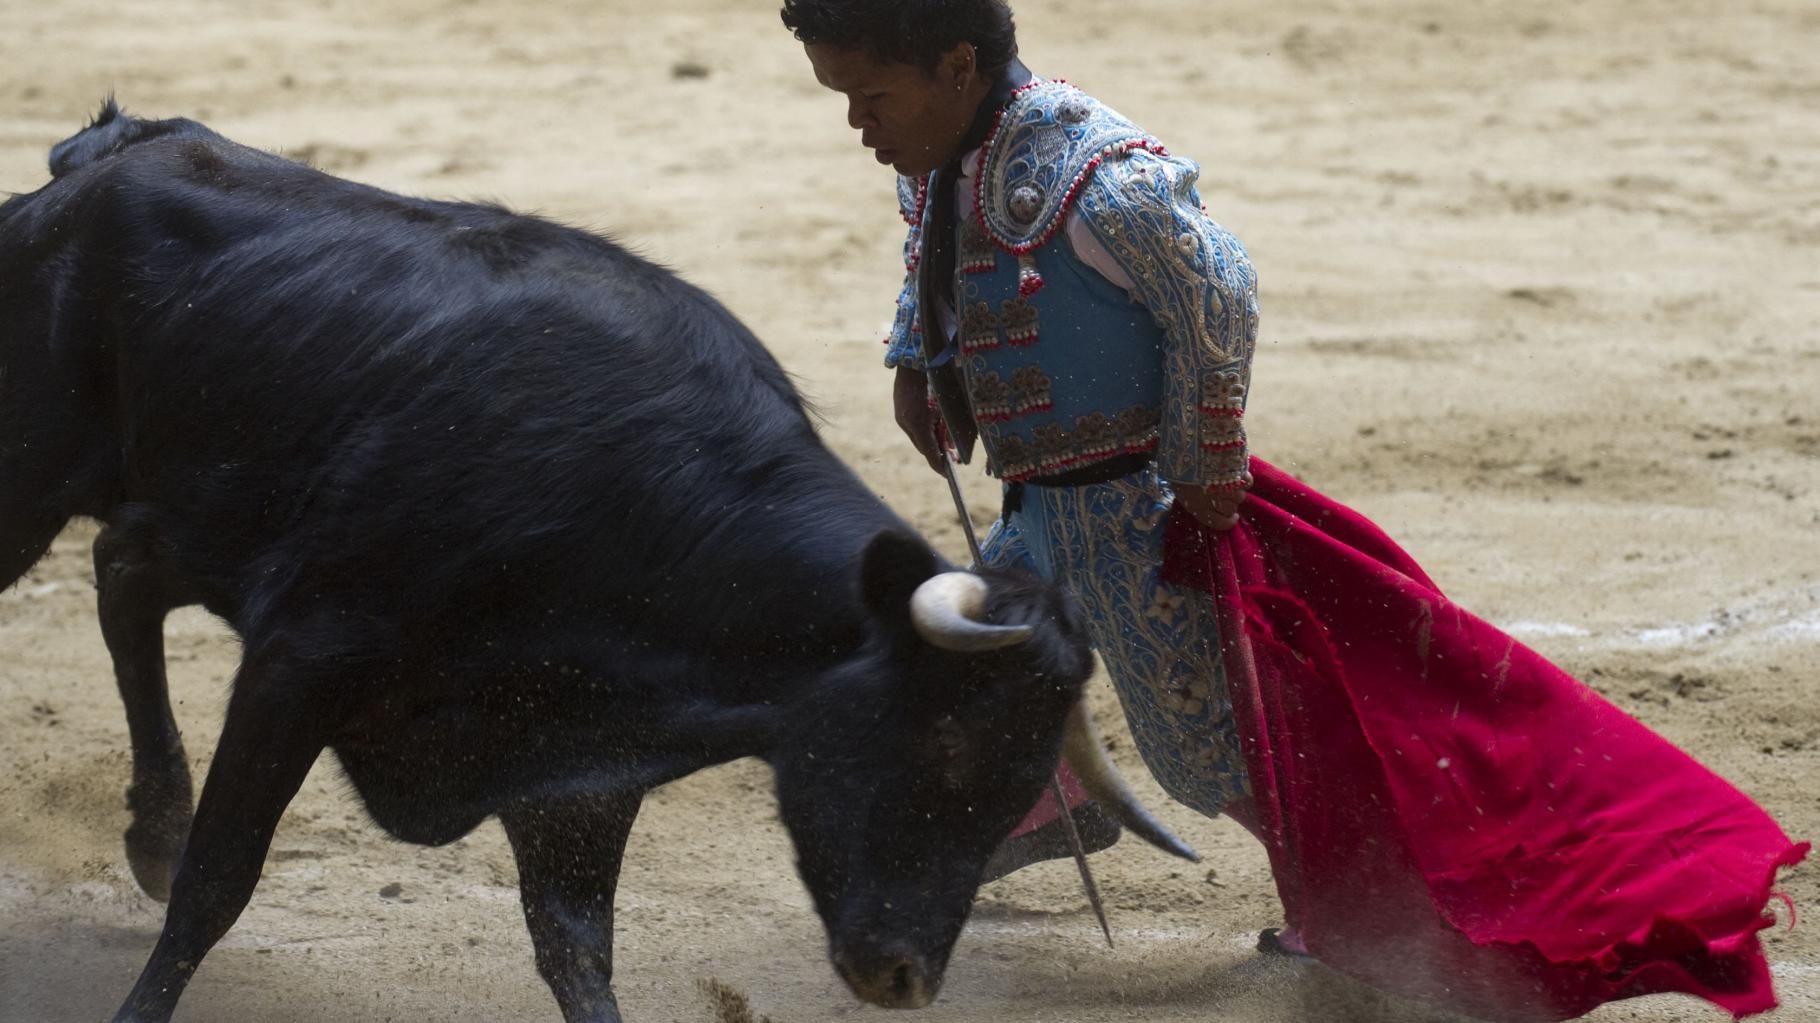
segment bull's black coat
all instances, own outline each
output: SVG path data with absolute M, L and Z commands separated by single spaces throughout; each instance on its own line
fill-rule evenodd
M 539 965 L 570 1020 L 617 1019 L 611 993 L 611 897 L 626 836 L 645 789 L 716 761 L 758 754 L 775 767 L 782 812 L 842 972 L 862 995 L 912 1003 L 937 982 L 988 853 L 1039 790 L 1089 662 L 1079 627 L 1061 595 L 1030 581 L 993 576 L 990 618 L 1038 627 L 1030 644 L 968 656 L 929 647 L 908 624 L 907 599 L 940 560 L 825 448 L 786 376 L 750 332 L 708 295 L 600 237 L 495 207 L 404 198 L 234 144 L 195 122 L 128 118 L 109 104 L 91 126 L 52 151 L 52 182 L 0 208 L 0 586 L 18 579 L 74 515 L 106 523 L 96 548 L 103 628 L 120 675 L 136 752 L 129 856 L 143 885 L 172 899 L 162 939 L 118 1020 L 165 1020 L 195 965 L 245 905 L 281 811 L 322 749 L 332 747 L 377 823 L 401 839 L 445 843 L 499 813 L 514 844 Z M 246 644 L 220 743 L 190 827 L 189 782 L 165 695 L 159 623 L 168 608 L 197 601 L 230 623 Z

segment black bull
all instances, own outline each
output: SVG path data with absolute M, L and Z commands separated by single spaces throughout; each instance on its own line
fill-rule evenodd
M 751 334 L 711 297 L 600 237 L 494 207 L 403 198 L 232 143 L 194 121 L 132 119 L 109 104 L 91 126 L 52 150 L 50 184 L 0 204 L 0 588 L 16 582 L 73 516 L 104 523 L 95 548 L 101 622 L 128 715 L 134 758 L 127 851 L 139 884 L 170 904 L 158 943 L 116 1021 L 167 1020 L 191 974 L 249 901 L 279 817 L 323 749 L 332 749 L 375 822 L 401 840 L 444 844 L 497 814 L 513 847 L 538 966 L 569 1021 L 618 1019 L 610 986 L 613 894 L 626 839 L 645 790 L 708 765 L 756 755 L 773 767 L 780 810 L 839 971 L 859 996 L 883 1005 L 920 1006 L 933 997 L 991 851 L 1042 789 L 1066 729 L 1071 756 L 1098 753 L 1075 708 L 1091 659 L 1078 616 L 1063 594 L 1028 577 L 954 572 L 823 446 L 785 374 Z M 166 694 L 161 629 L 166 612 L 200 602 L 241 636 L 244 654 L 193 820 L 190 780 Z M 1121 795 L 1103 767 L 1076 761 L 1104 799 Z

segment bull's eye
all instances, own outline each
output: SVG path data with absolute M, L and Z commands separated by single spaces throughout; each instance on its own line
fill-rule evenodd
M 935 723 L 935 734 L 937 745 L 945 755 L 951 757 L 957 755 L 966 743 L 965 732 L 959 723 L 951 716 L 944 716 Z

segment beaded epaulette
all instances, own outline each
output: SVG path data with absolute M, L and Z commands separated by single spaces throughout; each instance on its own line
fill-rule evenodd
M 998 117 L 983 148 L 980 172 L 975 182 L 977 217 L 989 240 L 1000 249 L 1020 257 L 1047 243 L 1059 231 L 1082 186 L 1102 162 L 1139 148 L 1167 156 L 1165 148 L 1124 117 L 1062 80 L 1037 80 L 1021 88 Z

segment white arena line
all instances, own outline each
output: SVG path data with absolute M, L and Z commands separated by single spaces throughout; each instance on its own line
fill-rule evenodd
M 1799 591 L 1744 602 L 1721 609 L 1711 617 L 1697 621 L 1665 623 L 1650 626 L 1594 631 L 1574 623 L 1521 619 L 1495 625 L 1518 639 L 1558 639 L 1585 640 L 1582 646 L 1629 649 L 1667 649 L 1696 646 L 1704 642 L 1745 637 L 1770 644 L 1806 646 L 1820 644 L 1820 586 L 1804 592 Z
M 1515 637 L 1559 637 L 1584 638 L 1593 635 L 1590 631 L 1582 627 L 1565 623 L 1560 623 L 1529 621 L 1515 621 L 1498 626 L 1503 631 Z

